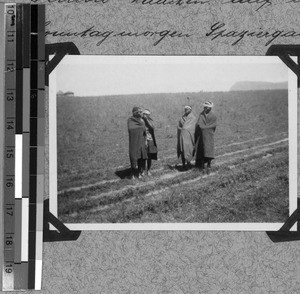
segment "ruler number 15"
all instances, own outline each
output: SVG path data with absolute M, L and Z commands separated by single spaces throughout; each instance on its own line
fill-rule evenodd
M 6 158 L 10 159 L 14 158 L 14 151 L 11 147 L 10 149 L 6 149 Z

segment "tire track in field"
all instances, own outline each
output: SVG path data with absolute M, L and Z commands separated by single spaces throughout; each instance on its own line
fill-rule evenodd
M 283 143 L 288 141 L 288 138 L 287 138 L 274 142 L 258 146 L 252 147 L 245 149 L 232 152 L 226 153 L 216 157 L 217 158 L 223 157 L 225 156 L 229 156 L 241 153 L 247 151 L 252 150 L 256 150 L 262 147 L 266 147 L 271 146 L 278 144 Z
M 205 174 L 199 176 L 195 178 L 189 180 L 185 180 L 179 183 L 176 183 L 159 189 L 154 191 L 149 192 L 143 195 L 143 199 L 148 199 L 152 201 L 156 201 L 160 199 L 161 195 L 160 194 L 175 188 L 184 186 L 196 183 L 203 179 L 210 178 L 214 177 L 214 176 L 220 174 L 218 173 L 220 172 L 216 171 L 215 172 L 211 172 L 209 175 Z M 104 211 L 111 208 L 118 206 L 122 206 L 125 204 L 130 203 L 136 199 L 134 198 L 128 198 L 130 199 L 125 199 L 122 201 L 118 203 L 107 204 L 87 210 L 86 212 L 94 213 Z M 238 164 L 238 166 L 242 166 L 248 164 L 250 163 L 248 162 L 254 162 L 263 158 L 267 158 L 271 156 L 273 156 L 268 154 L 264 156 L 259 158 L 252 159 L 249 161 Z M 227 163 L 229 162 L 227 161 L 223 161 L 223 163 L 219 163 L 215 165 L 218 166 L 222 166 L 222 164 Z M 253 154 L 247 156 L 245 157 L 249 157 L 256 154 L 262 153 L 257 151 Z M 78 213 L 74 213 L 69 216 L 73 217 L 76 217 Z M 230 166 L 231 169 L 237 167 L 235 166 Z M 203 183 L 199 183 L 200 186 Z M 234 160 L 229 160 L 232 161 Z
M 119 177 L 118 179 L 106 180 L 104 180 L 90 184 L 65 189 L 58 191 L 57 195 L 65 194 L 63 193 L 70 192 L 76 192 L 85 189 L 93 188 L 94 187 L 117 182 L 122 180 Z M 226 146 L 226 147 L 242 145 L 247 143 L 254 142 L 262 140 L 269 138 L 274 137 L 274 135 L 270 136 L 266 136 L 257 138 L 250 140 L 239 142 L 234 143 L 227 145 Z M 217 158 L 215 159 L 225 156 L 229 156 L 235 154 L 239 152 L 244 152 L 248 150 L 251 150 L 251 148 L 259 148 L 259 146 L 254 146 L 256 147 L 251 147 L 246 149 L 235 151 L 230 153 L 226 153 L 215 157 Z M 118 166 L 113 169 L 129 168 L 129 166 Z M 153 172 L 157 172 L 163 170 L 163 167 L 157 169 L 153 169 Z M 163 159 L 167 159 L 174 158 L 174 156 L 168 156 L 163 158 Z M 281 135 L 288 135 L 286 134 L 288 133 L 284 132 L 283 133 L 279 133 L 278 136 Z M 288 138 L 286 138 L 282 140 L 288 140 Z M 220 147 L 215 148 L 219 150 Z M 173 151 L 176 150 L 175 148 Z
M 175 188 L 182 185 L 188 185 L 197 182 L 201 179 L 209 177 L 211 177 L 218 174 L 218 171 L 214 172 L 211 172 L 209 175 L 205 174 L 201 175 L 198 177 L 188 180 L 182 181 L 182 182 L 170 185 L 168 187 L 162 188 L 158 190 L 152 191 L 144 195 L 144 197 L 154 196 L 161 193 L 166 191 L 172 188 Z M 240 163 L 239 162 L 238 166 L 242 166 L 247 165 L 252 162 L 255 162 L 256 160 L 260 160 L 264 158 L 269 158 L 267 157 L 273 156 L 269 154 L 260 158 L 252 159 L 246 162 Z M 237 168 L 236 167 L 236 165 L 230 165 L 232 166 L 227 166 L 231 169 Z M 249 157 L 253 155 L 261 153 L 262 152 L 256 152 L 256 153 L 246 156 Z M 218 163 L 220 164 L 216 164 L 217 167 L 221 166 L 222 164 Z
M 227 153 L 217 158 L 221 158 L 226 157 L 214 165 L 218 167 L 223 165 L 234 161 L 240 158 L 247 158 L 256 155 L 260 154 L 260 153 L 273 150 L 272 146 L 284 143 L 288 141 L 288 139 L 284 139 L 278 141 L 258 146 L 241 150 L 234 152 Z M 94 200 L 99 199 L 105 197 L 109 197 L 114 195 L 118 193 L 120 194 L 126 192 L 131 189 L 135 189 L 144 187 L 149 186 L 153 186 L 154 188 L 157 183 L 174 178 L 183 173 L 183 172 L 176 171 L 174 172 L 164 174 L 157 179 L 145 182 L 139 182 L 134 185 L 127 185 L 120 189 L 102 193 L 94 196 L 89 196 L 89 200 Z M 240 154 L 243 152 L 252 151 L 256 150 L 256 152 L 249 154 L 245 156 L 239 156 L 232 159 L 226 159 L 227 156 L 231 156 L 236 154 Z M 74 202 L 84 202 L 84 199 L 78 199 Z M 191 170 L 185 172 L 185 174 L 193 171 Z M 172 186 L 170 186 L 162 189 L 167 189 Z M 183 181 L 177 185 L 179 185 L 185 181 Z M 198 179 L 203 177 L 203 175 L 198 178 Z M 194 179 L 190 180 L 193 181 Z
M 252 142 L 254 142 L 262 140 L 273 137 L 275 137 L 275 135 L 271 135 L 273 136 L 266 136 L 257 138 L 250 140 L 239 142 L 229 144 L 224 147 L 216 147 L 216 150 L 223 148 L 225 148 L 235 146 L 246 144 Z M 175 156 L 169 156 L 167 157 L 162 158 L 164 159 L 170 159 L 174 157 Z M 287 135 L 287 133 L 285 132 L 283 133 L 279 133 L 278 136 L 283 135 Z M 216 156 L 216 158 L 224 155 L 223 153 L 222 155 Z M 288 140 L 288 138 L 283 139 L 286 140 L 284 139 Z M 250 148 L 252 148 L 251 146 Z
M 253 143 L 259 141 L 270 138 L 275 137 L 286 136 L 289 134 L 286 132 L 282 132 L 275 135 L 266 136 L 260 137 L 253 139 L 240 142 L 232 143 L 225 145 L 225 147 L 226 148 L 234 146 L 237 146 L 253 142 Z M 160 154 L 167 154 L 171 152 L 177 153 L 177 149 L 176 148 L 172 148 L 164 151 L 160 151 Z M 176 156 L 172 155 L 172 156 L 169 155 L 162 158 L 159 158 L 158 161 L 174 158 Z M 113 168 L 116 169 L 128 168 L 131 166 L 125 165 L 120 165 Z M 223 148 L 225 148 L 223 147 L 216 147 L 217 150 Z
M 232 143 L 225 145 L 225 147 L 226 148 L 234 146 L 237 146 L 253 142 L 253 143 L 259 141 L 270 138 L 275 137 L 285 136 L 289 133 L 285 132 L 283 132 L 275 135 L 266 136 L 260 137 L 253 139 L 240 142 Z M 177 152 L 177 149 L 175 148 L 171 148 L 171 149 L 159 151 L 161 155 L 162 154 L 175 153 Z M 129 168 L 131 167 L 128 165 L 121 165 L 113 167 L 114 170 Z M 162 158 L 158 158 L 158 161 L 161 161 L 167 159 L 175 158 L 177 156 L 171 155 L 172 156 L 168 155 Z M 217 150 L 223 148 L 225 148 L 223 147 L 216 147 Z

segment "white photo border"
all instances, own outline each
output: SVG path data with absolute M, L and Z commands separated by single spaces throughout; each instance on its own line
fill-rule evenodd
M 106 223 L 63 223 L 71 230 L 157 230 L 218 231 L 277 231 L 282 227 L 283 223 L 118 223 L 114 224 Z M 282 62 L 279 57 L 275 56 L 170 56 L 132 55 L 128 56 L 112 55 L 66 55 L 61 62 L 81 64 L 92 64 L 96 61 L 100 63 L 105 61 L 105 63 L 126 64 L 126 62 L 140 62 L 146 59 L 151 59 L 151 62 L 171 62 L 176 60 L 177 63 L 185 63 L 191 59 L 199 58 L 199 60 L 205 59 L 205 63 L 216 63 L 220 64 L 225 63 L 258 63 L 263 61 L 265 63 L 272 63 L 276 60 Z M 295 73 L 288 68 L 288 122 L 289 144 L 289 216 L 297 209 L 297 177 L 298 176 L 297 163 L 297 146 L 297 77 Z M 57 217 L 58 213 L 57 180 L 57 146 L 56 89 L 56 70 L 54 69 L 49 78 L 49 103 L 48 107 L 49 111 L 49 209 L 52 214 Z M 297 57 L 292 57 L 293 61 L 297 63 Z M 291 230 L 297 230 L 295 224 Z

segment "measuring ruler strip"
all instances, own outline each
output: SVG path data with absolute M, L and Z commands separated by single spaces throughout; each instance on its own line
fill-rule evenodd
M 37 142 L 38 146 L 37 153 L 37 199 L 36 206 L 37 204 L 36 231 L 36 284 L 35 282 L 36 289 L 41 289 L 42 275 L 42 260 L 43 238 L 43 226 L 44 214 L 43 216 L 44 209 L 43 205 L 44 201 L 44 182 L 45 178 L 44 174 L 45 170 L 44 168 L 45 158 L 45 5 L 38 5 L 38 60 L 39 64 L 38 71 L 39 75 L 38 84 L 38 127 Z
M 29 274 L 28 278 L 29 284 L 29 289 L 35 289 L 35 273 L 36 269 L 35 262 L 35 245 L 36 237 L 35 239 L 36 219 L 36 177 L 37 155 L 36 144 L 35 140 L 37 131 L 37 75 L 37 67 L 36 63 L 37 55 L 37 6 L 32 4 L 31 9 L 31 29 L 30 33 L 31 37 L 31 53 L 30 60 L 31 64 L 30 81 L 30 89 L 31 93 L 30 106 L 30 194 L 29 198 L 30 212 L 30 218 L 29 223 L 30 227 L 29 236 Z
M 39 65 L 38 70 L 38 125 L 37 144 L 38 146 L 37 153 L 37 199 L 36 204 L 37 208 L 36 225 L 36 280 L 35 285 L 36 289 L 41 289 L 42 269 L 42 259 L 43 237 L 43 221 L 44 217 L 43 214 L 44 210 L 43 206 L 44 200 L 44 169 L 45 147 L 45 5 L 38 5 L 38 61 Z
M 24 195 L 24 186 L 26 190 L 26 177 L 28 173 L 27 169 L 29 164 L 27 152 L 28 147 L 26 144 L 28 140 L 27 136 L 24 132 L 24 121 L 26 121 L 26 117 L 24 115 L 24 105 L 26 111 L 26 100 L 24 96 L 26 89 L 26 82 L 27 78 L 24 69 L 25 58 L 24 57 L 24 48 L 28 42 L 24 33 L 26 25 L 25 21 L 26 17 L 26 11 L 23 4 L 17 4 L 16 57 L 17 55 L 16 64 L 16 136 L 15 140 L 16 144 L 15 174 L 16 178 L 15 201 L 16 214 L 15 217 L 16 244 L 15 251 L 15 281 L 14 285 L 15 289 L 28 289 L 28 204 L 28 196 Z
M 4 4 L 0 2 L 0 134 L 5 134 L 5 90 L 4 85 L 5 87 L 5 19 Z M 5 135 L 0 135 L 0 200 L 0 217 L 1 215 L 0 224 L 0 232 L 1 236 L 0 240 L 0 253 L 1 251 L 0 260 L 0 265 L 3 266 L 4 264 L 4 246 L 5 242 L 4 233 L 4 211 L 3 207 L 4 203 L 4 159 L 4 155 Z M 0 283 L 2 290 L 3 272 L 3 268 L 1 268 Z
M 41 289 L 42 277 L 43 214 L 44 176 L 44 166 L 45 100 L 45 5 L 17 4 L 0 4 L 0 11 L 5 17 L 0 27 L 4 33 L 5 47 L 5 70 L 2 91 L 4 98 L 4 121 L 5 135 L 3 180 L 1 188 L 4 195 L 2 208 L 4 213 L 3 238 L 4 245 L 2 283 L 3 290 L 33 289 Z
M 31 87 L 30 114 L 30 195 L 29 200 L 30 210 L 30 214 L 29 257 L 29 289 L 41 289 L 42 267 L 43 221 L 43 206 L 44 184 L 44 124 L 45 117 L 44 113 L 45 109 L 44 96 L 45 83 L 44 79 L 45 73 L 45 42 L 44 38 L 45 30 L 44 26 L 45 20 L 45 5 L 31 5 L 31 15 L 32 19 L 31 24 Z
M 9 4 L 4 4 L 5 24 L 5 94 L 4 92 L 5 103 L 4 107 L 5 111 L 5 139 L 4 162 L 4 195 L 3 199 L 4 217 L 4 267 L 2 277 L 2 290 L 14 290 L 15 270 L 14 260 L 15 248 L 15 187 L 16 183 L 15 178 L 15 143 L 16 121 L 15 117 L 16 85 L 16 23 L 17 19 L 16 12 L 16 5 L 13 3 Z
M 23 182 L 22 205 L 22 245 L 24 242 L 27 246 L 22 246 L 22 264 L 25 260 L 26 269 L 23 274 L 25 275 L 24 280 L 26 283 L 26 289 L 28 289 L 29 279 L 28 281 L 29 267 L 29 223 L 30 215 L 29 200 L 30 190 L 29 186 L 30 178 L 30 50 L 31 46 L 30 37 L 31 13 L 30 4 L 23 4 L 23 73 Z

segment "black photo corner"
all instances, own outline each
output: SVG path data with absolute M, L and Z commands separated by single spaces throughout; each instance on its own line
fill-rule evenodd
M 73 241 L 78 239 L 82 231 L 71 231 L 58 219 L 49 211 L 49 199 L 44 200 L 44 201 L 44 213 L 43 236 L 43 242 L 68 241 Z M 66 55 L 80 55 L 79 51 L 75 44 L 71 42 L 66 42 L 64 43 L 59 43 L 49 44 L 45 45 L 45 56 L 46 60 L 45 77 L 45 82 L 46 86 L 49 86 L 49 75 L 64 57 Z M 57 230 L 50 230 L 49 224 L 53 225 Z M 49 61 L 50 55 L 54 55 L 54 57 Z
M 297 202 L 297 208 L 292 214 L 286 221 L 279 231 L 268 231 L 266 232 L 268 236 L 274 243 L 285 242 L 296 241 L 300 240 L 300 227 L 299 223 L 300 217 L 300 199 L 298 195 Z M 300 87 L 300 63 L 299 65 L 300 57 L 300 45 L 273 45 L 269 47 L 265 55 L 274 55 L 279 57 L 297 76 L 297 84 L 298 90 Z M 298 65 L 291 59 L 291 55 L 297 57 Z M 297 226 L 297 231 L 290 231 L 290 230 L 296 222 Z

